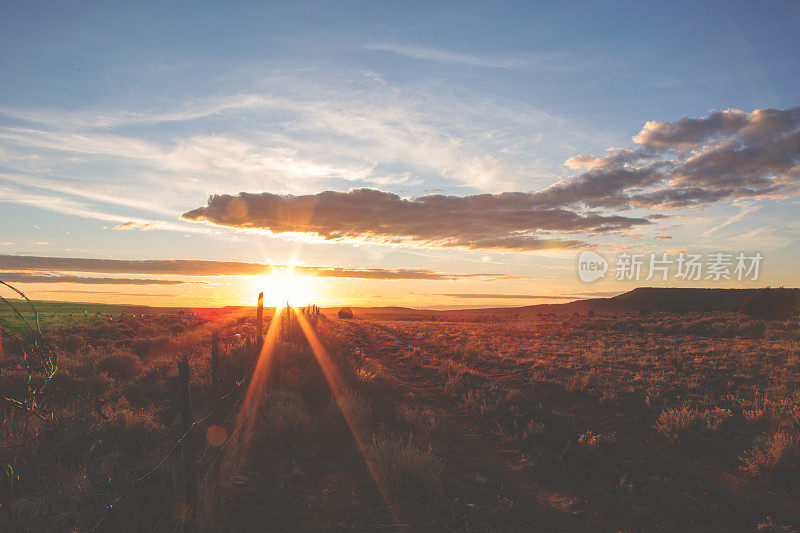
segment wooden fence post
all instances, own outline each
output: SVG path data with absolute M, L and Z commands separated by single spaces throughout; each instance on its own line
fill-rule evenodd
M 5 506 L 10 528 L 12 531 L 16 529 L 16 527 L 12 510 L 12 503 L 14 496 L 15 482 L 13 481 L 18 480 L 11 465 L 7 465 L 2 468 L 2 475 L 0 475 L 0 508 Z
M 213 400 L 215 406 L 219 395 L 219 386 L 221 381 L 219 361 L 219 334 L 217 329 L 213 329 L 211 336 L 211 380 Z
M 183 470 L 185 503 L 184 516 L 184 531 L 196 531 L 197 494 L 195 454 L 193 428 L 193 422 L 191 413 L 190 382 L 189 368 L 187 355 L 184 353 L 178 364 L 179 384 L 180 388 L 179 395 L 179 404 L 183 439 L 182 445 Z
M 263 343 L 263 299 L 264 293 L 260 292 L 258 296 L 257 317 L 256 323 L 257 327 L 257 350 L 260 351 Z

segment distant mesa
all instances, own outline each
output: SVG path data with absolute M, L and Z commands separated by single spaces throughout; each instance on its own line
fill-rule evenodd
M 351 309 L 347 307 L 342 307 L 338 312 L 338 317 L 341 319 L 352 319 L 353 317 L 353 313 Z
M 791 314 L 785 310 L 800 301 L 800 288 L 768 289 L 747 288 L 743 289 L 721 288 L 687 288 L 641 287 L 613 297 L 585 299 L 566 303 L 552 304 L 538 304 L 524 307 L 451 311 L 463 315 L 492 313 L 497 314 L 553 313 L 557 314 L 620 313 L 638 313 L 641 317 L 656 312 L 710 312 L 743 310 L 749 314 L 766 318 Z

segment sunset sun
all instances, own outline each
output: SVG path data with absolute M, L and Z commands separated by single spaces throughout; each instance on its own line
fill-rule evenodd
M 254 287 L 258 291 L 264 291 L 264 306 L 277 307 L 288 304 L 294 307 L 301 306 L 311 303 L 315 303 L 318 298 L 315 288 L 315 279 L 311 276 L 307 276 L 295 273 L 292 269 L 285 270 L 275 270 L 270 274 L 256 277 Z

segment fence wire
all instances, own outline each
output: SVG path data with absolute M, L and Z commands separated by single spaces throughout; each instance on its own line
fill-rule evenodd
M 195 427 L 205 424 L 209 420 L 216 414 L 222 400 L 226 399 L 242 388 L 254 371 L 256 365 L 253 365 L 242 379 L 237 381 L 229 391 L 217 399 L 217 403 L 204 417 L 193 422 L 189 429 L 184 432 L 170 448 L 164 456 L 148 471 L 125 487 L 120 495 L 110 504 L 106 508 L 106 512 L 99 520 L 91 530 L 93 532 L 98 531 L 114 512 L 129 499 L 135 488 L 144 482 L 166 464 L 168 459 L 178 450 L 185 439 L 192 435 Z M 208 466 L 202 476 L 202 484 L 207 479 L 214 465 L 233 437 L 232 433 L 222 446 L 218 447 L 218 455 Z M 238 400 L 226 414 L 223 424 L 227 423 L 240 406 L 244 398 Z M 212 447 L 208 442 L 205 449 L 196 463 L 195 468 L 199 469 L 200 464 Z M 158 526 L 175 503 L 171 502 L 161 515 L 155 526 Z

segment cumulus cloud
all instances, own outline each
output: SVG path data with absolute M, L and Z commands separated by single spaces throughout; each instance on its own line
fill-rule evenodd
M 712 113 L 708 116 L 695 119 L 687 117 L 672 122 L 648 121 L 640 133 L 633 137 L 634 142 L 643 146 L 661 148 L 680 146 L 689 147 L 698 145 L 711 138 L 722 136 L 740 136 L 751 139 L 756 137 L 789 131 L 797 127 L 798 120 L 800 120 L 800 107 L 785 110 L 765 109 L 758 109 L 748 114 L 735 108 Z
M 220 275 L 239 276 L 268 275 L 275 270 L 283 271 L 287 266 L 248 262 L 185 260 L 124 260 L 16 255 L 0 255 L 0 279 L 7 281 L 4 276 L 15 273 L 4 273 L 3 270 L 19 270 L 121 274 L 179 275 L 188 276 L 216 276 Z M 423 269 L 412 269 L 408 268 L 392 269 L 351 268 L 301 265 L 293 267 L 294 273 L 324 277 L 367 279 L 396 279 L 449 280 L 465 278 L 482 278 L 509 279 L 515 277 L 504 274 L 479 273 L 471 274 L 452 274 Z M 36 274 L 25 274 L 29 279 Z M 52 280 L 55 276 L 44 276 Z M 81 278 L 85 279 L 102 279 L 100 278 Z
M 567 168 L 585 170 L 572 180 L 559 182 L 540 193 L 554 205 L 602 207 L 621 209 L 634 207 L 647 208 L 675 208 L 701 206 L 725 200 L 764 197 L 779 197 L 796 193 L 800 172 L 800 107 L 783 110 L 758 109 L 748 113 L 734 109 L 711 113 L 708 117 L 694 118 L 685 117 L 673 122 L 650 121 L 634 138 L 636 148 L 612 149 L 604 156 L 577 155 L 564 162 Z
M 552 233 L 600 233 L 616 231 L 651 223 L 647 219 L 594 213 L 583 213 L 550 205 L 537 194 L 517 192 L 463 196 L 428 195 L 407 200 L 393 193 L 364 188 L 343 192 L 330 191 L 300 196 L 267 193 L 211 196 L 206 206 L 184 213 L 183 219 L 209 222 L 220 226 L 264 229 L 276 234 L 289 233 L 313 234 L 326 240 L 350 239 L 384 243 L 402 243 L 428 246 L 507 250 L 534 250 L 572 248 L 584 244 L 576 240 L 547 237 Z
M 328 240 L 348 240 L 428 246 L 515 251 L 572 248 L 586 244 L 575 234 L 624 233 L 666 215 L 659 213 L 632 217 L 622 213 L 634 209 L 658 210 L 704 206 L 727 200 L 795 195 L 800 175 L 800 107 L 785 110 L 761 109 L 748 113 L 738 110 L 726 110 L 698 118 L 682 118 L 673 122 L 648 122 L 634 138 L 635 147 L 609 149 L 603 156 L 577 155 L 566 160 L 564 166 L 580 173 L 536 192 L 509 192 L 463 196 L 430 195 L 408 199 L 389 192 L 364 188 L 344 192 L 328 191 L 300 196 L 265 193 L 214 194 L 206 205 L 183 214 L 183 218 L 227 227 L 262 229 L 275 234 L 304 233 Z

